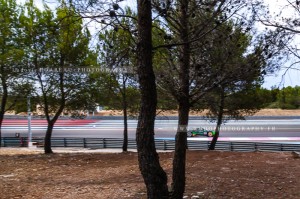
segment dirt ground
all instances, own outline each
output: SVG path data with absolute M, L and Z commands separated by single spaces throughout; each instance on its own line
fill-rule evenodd
M 273 109 L 262 109 L 255 114 L 255 116 L 300 116 L 300 109 L 292 110 Z M 114 110 L 104 110 L 106 111 L 102 111 L 97 115 L 108 116 L 119 116 L 123 114 L 122 111 Z M 162 111 L 158 110 L 158 115 L 163 116 L 177 116 L 178 114 L 178 112 L 176 110 L 172 111 Z M 196 111 L 190 111 L 190 116 L 205 116 L 207 112 L 207 111 L 198 112 Z
M 253 115 L 258 116 L 300 116 L 300 109 L 291 110 L 275 109 L 262 109 Z M 122 116 L 123 114 L 124 113 L 120 110 L 103 110 L 97 113 L 93 113 L 97 116 Z M 157 110 L 157 115 L 162 116 L 178 116 L 178 114 L 177 110 L 171 110 L 165 111 Z M 205 111 L 190 111 L 190 116 L 205 116 L 207 112 L 207 110 L 203 110 Z M 27 113 L 25 112 L 21 113 L 20 113 L 17 115 L 27 116 Z M 9 113 L 5 113 L 9 115 L 14 115 L 13 111 Z
M 137 154 L 133 152 L 123 153 L 56 153 L 52 155 L 45 155 L 38 152 L 32 152 L 28 150 L 0 148 L 0 199 L 24 198 L 51 199 L 57 198 L 66 199 L 117 199 L 121 198 L 140 199 L 146 198 L 145 187 L 137 165 Z M 190 197 L 198 192 L 204 192 L 204 198 L 218 199 L 235 198 L 261 199 L 300 198 L 300 159 L 294 159 L 291 153 L 249 152 L 245 153 L 237 152 L 231 152 L 187 151 L 187 182 L 185 195 Z M 169 182 L 171 178 L 173 152 L 160 153 L 161 164 L 168 174 Z
M 263 109 L 261 110 L 254 115 L 261 116 L 300 116 L 300 109 L 292 110 L 273 109 Z

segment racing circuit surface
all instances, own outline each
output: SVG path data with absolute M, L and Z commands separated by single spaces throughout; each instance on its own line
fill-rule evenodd
M 219 141 L 277 141 L 300 142 L 300 119 L 282 119 L 280 120 L 256 120 L 234 121 L 229 121 L 222 125 Z M 92 120 L 88 119 L 80 120 L 67 120 L 58 120 L 53 131 L 53 137 L 74 137 L 97 138 L 123 138 L 123 120 Z M 14 137 L 15 133 L 19 133 L 23 137 L 27 137 L 28 131 L 28 121 L 25 119 L 5 119 L 2 128 L 2 137 Z M 162 139 L 174 139 L 177 127 L 177 120 L 156 120 L 155 127 L 155 138 Z M 32 137 L 44 137 L 46 130 L 47 124 L 46 120 L 36 119 L 31 121 Z M 206 120 L 190 120 L 188 129 L 198 128 L 201 127 L 210 130 L 215 130 L 215 123 L 212 123 Z M 135 138 L 135 132 L 137 124 L 137 120 L 129 120 L 128 123 L 129 138 Z M 211 138 L 200 136 L 195 138 L 189 138 L 187 139 L 210 140 Z

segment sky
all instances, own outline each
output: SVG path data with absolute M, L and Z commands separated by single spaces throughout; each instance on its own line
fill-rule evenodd
M 300 86 L 300 65 L 296 66 L 299 70 L 290 70 L 286 71 L 286 67 L 288 67 L 295 61 L 291 58 L 292 59 L 288 60 L 282 65 L 281 70 L 271 75 L 269 75 L 265 78 L 265 82 L 262 87 L 269 88 L 272 86 L 282 87 L 293 86 Z M 270 14 L 274 15 L 280 11 L 287 3 L 286 0 L 264 0 L 267 5 L 269 6 Z M 294 14 L 292 9 L 287 9 L 281 14 L 286 17 L 291 16 Z M 300 41 L 300 36 L 298 36 L 297 40 Z
M 267 75 L 264 82 L 263 87 L 270 89 L 273 86 L 279 87 L 296 86 L 296 85 L 300 86 L 300 66 L 298 66 L 298 70 L 290 70 L 286 71 L 286 67 L 289 67 L 293 60 L 288 60 L 283 66 L 282 64 L 282 69 L 272 74 Z M 286 4 L 286 0 L 264 0 L 266 4 L 269 8 L 271 14 L 275 14 L 279 12 L 284 5 Z M 43 0 L 34 0 L 35 4 L 40 8 L 42 8 L 43 2 Z M 123 5 L 126 1 L 128 5 L 133 6 L 131 5 L 136 5 L 136 0 L 127 0 L 123 2 Z M 293 14 L 290 9 L 283 13 L 285 17 L 286 16 Z M 57 0 L 44 0 L 48 3 L 52 3 L 56 1 Z M 23 3 L 27 0 L 16 0 L 19 2 Z M 299 40 L 300 42 L 300 38 L 299 36 Z

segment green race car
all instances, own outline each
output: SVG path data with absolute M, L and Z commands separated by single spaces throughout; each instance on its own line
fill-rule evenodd
M 206 130 L 202 128 L 195 128 L 197 129 L 190 130 L 187 132 L 187 136 L 190 137 L 194 137 L 199 135 L 202 136 L 213 137 L 215 135 L 215 131 L 212 131 Z

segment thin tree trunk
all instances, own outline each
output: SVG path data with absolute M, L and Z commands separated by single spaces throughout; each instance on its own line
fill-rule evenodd
M 127 152 L 128 146 L 128 119 L 127 112 L 127 108 L 125 108 L 123 109 L 124 119 L 124 125 L 123 140 L 123 147 L 122 145 L 123 152 Z
M 44 141 L 44 150 L 45 154 L 49 154 L 53 153 L 51 146 L 52 146 L 51 144 L 51 140 L 53 128 L 54 126 L 54 122 L 50 121 L 48 121 L 48 124 L 46 133 Z
M 5 109 L 7 101 L 8 92 L 7 89 L 7 85 L 4 78 L 3 77 L 1 78 L 2 84 L 3 93 L 1 101 L 0 114 L 0 146 L 1 148 L 2 140 L 2 126 L 5 113 Z
M 46 112 L 45 110 L 45 114 L 47 119 L 48 125 L 44 141 L 44 150 L 45 154 L 49 154 L 53 153 L 52 149 L 51 148 L 51 141 L 52 133 L 54 125 L 63 111 L 65 106 L 65 101 L 64 94 L 62 95 L 61 104 L 58 110 L 52 119 L 50 119 L 49 111 L 48 107 Z
M 2 127 L 4 116 L 5 111 L 2 110 L 2 106 L 0 112 L 0 149 L 2 145 Z
M 180 47 L 179 68 L 180 66 L 179 73 L 180 90 L 179 93 L 179 115 L 178 128 L 175 140 L 175 150 L 173 164 L 172 189 L 171 194 L 171 199 L 182 199 L 185 189 L 185 174 L 186 160 L 187 138 L 187 131 L 189 115 L 190 104 L 189 99 L 189 82 L 190 60 L 190 48 L 188 32 L 188 10 L 189 0 L 182 0 L 180 3 L 180 13 L 179 19 L 181 27 L 180 30 L 180 40 L 186 43 Z
M 52 119 L 50 119 L 49 112 L 45 112 L 48 124 L 46 133 L 44 141 L 44 150 L 45 154 L 49 154 L 53 153 L 52 149 L 51 140 L 53 129 L 54 126 L 58 118 L 61 114 L 62 113 L 65 106 L 65 101 L 63 97 L 62 103 L 55 115 Z
M 47 96 L 45 92 L 43 93 L 45 108 L 45 114 L 47 119 L 48 125 L 45 137 L 44 148 L 44 150 L 45 154 L 49 154 L 53 153 L 52 149 L 50 148 L 52 147 L 51 142 L 52 133 L 54 125 L 59 117 L 63 111 L 65 107 L 66 103 L 66 98 L 64 88 L 64 57 L 65 56 L 61 55 L 60 62 L 60 66 L 62 70 L 63 71 L 59 73 L 59 79 L 60 95 L 61 93 L 60 100 L 60 105 L 57 111 L 52 119 L 50 119 L 49 105 L 48 102 Z
M 189 105 L 188 101 L 184 101 L 179 104 L 179 124 L 175 139 L 175 149 L 173 162 L 172 189 L 171 198 L 174 199 L 182 199 L 183 197 L 184 192 L 185 188 L 185 179 L 186 159 L 187 137 L 188 118 L 189 116 Z
M 154 139 L 154 125 L 156 112 L 157 96 L 155 77 L 152 64 L 152 30 L 151 1 L 147 0 L 138 0 L 138 29 L 139 39 L 137 47 L 138 56 L 138 74 L 141 91 L 141 105 L 136 135 L 139 166 L 140 170 L 147 188 L 147 195 L 148 199 L 161 199 L 168 198 L 167 178 L 166 174 L 160 165 L 158 155 L 156 151 Z
M 127 109 L 126 86 L 126 81 L 123 76 L 123 89 L 122 93 L 123 109 L 123 116 L 124 124 L 123 141 L 123 148 L 122 146 L 123 152 L 126 152 L 128 147 L 128 124 Z
M 2 146 L 2 126 L 4 115 L 5 114 L 0 113 L 0 149 Z
M 213 138 L 211 143 L 209 147 L 209 150 L 215 150 L 215 148 L 219 135 L 220 129 L 223 119 L 224 110 L 225 96 L 224 90 L 223 87 L 220 95 L 221 99 L 220 100 L 219 110 L 218 112 L 217 123 L 215 131 L 215 136 Z
M 218 118 L 217 125 L 215 130 L 215 134 L 210 144 L 209 149 L 210 150 L 215 150 L 215 147 L 219 136 L 220 128 L 220 127 L 222 123 L 222 118 L 220 123 L 219 116 Z

